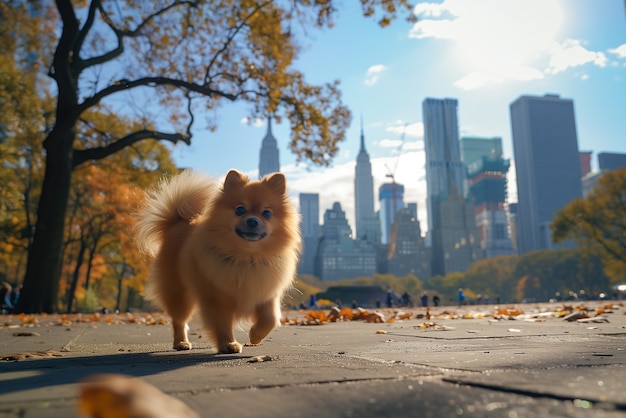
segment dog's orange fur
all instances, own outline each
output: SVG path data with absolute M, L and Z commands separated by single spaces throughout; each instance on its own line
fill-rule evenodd
M 250 321 L 252 325 L 249 333 L 250 343 L 258 344 L 280 323 L 282 294 L 291 286 L 295 275 L 300 247 L 299 217 L 286 192 L 285 176 L 277 172 L 258 181 L 251 181 L 244 175 L 232 169 L 220 188 L 213 180 L 195 172 L 185 171 L 147 194 L 145 206 L 139 216 L 137 227 L 137 242 L 144 251 L 153 257 L 148 286 L 148 296 L 162 306 L 172 319 L 175 349 L 186 350 L 191 348 L 187 333 L 187 323 L 197 306 L 206 331 L 220 353 L 237 353 L 242 351 L 242 345 L 235 339 L 233 329 L 238 321 Z M 246 239 L 240 233 L 248 227 L 248 221 L 255 227 L 252 239 Z M 260 222 L 249 221 L 250 216 Z M 237 213 L 243 208 L 245 215 Z

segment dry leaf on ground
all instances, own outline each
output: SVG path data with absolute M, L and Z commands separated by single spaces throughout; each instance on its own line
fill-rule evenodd
M 80 397 L 78 405 L 79 416 L 89 418 L 199 418 L 198 414 L 179 400 L 165 394 L 156 388 L 139 379 L 123 375 L 113 374 L 103 374 L 92 376 L 80 383 Z

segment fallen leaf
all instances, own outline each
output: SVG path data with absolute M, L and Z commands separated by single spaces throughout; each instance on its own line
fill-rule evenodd
M 0 359 L 2 361 L 19 361 L 27 359 L 40 358 L 61 357 L 64 355 L 60 352 L 52 351 L 35 351 L 33 352 L 27 352 L 17 353 L 1 356 Z
M 381 313 L 375 312 L 370 314 L 369 314 L 366 319 L 366 322 L 371 323 L 381 323 L 385 322 L 384 315 Z
M 271 356 L 267 355 L 263 356 L 256 356 L 252 357 L 247 360 L 248 363 L 254 363 L 261 362 L 272 361 L 273 359 Z
M 563 317 L 563 320 L 570 322 L 576 321 L 583 318 L 588 318 L 588 316 L 586 312 L 580 311 L 575 311 Z
M 16 337 L 37 336 L 40 336 L 40 334 L 35 332 L 16 332 L 12 334 Z
M 103 374 L 90 377 L 80 383 L 80 395 L 78 407 L 81 416 L 92 418 L 108 418 L 112 417 L 121 418 L 199 418 L 198 414 L 179 400 L 165 394 L 158 389 L 139 379 L 117 374 Z
M 606 317 L 598 316 L 596 317 L 589 318 L 585 318 L 577 319 L 578 324 L 579 323 L 607 323 L 609 322 L 607 318 Z

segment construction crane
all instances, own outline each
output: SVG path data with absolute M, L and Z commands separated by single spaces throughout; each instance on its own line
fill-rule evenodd
M 400 157 L 402 153 L 402 149 L 405 139 L 408 123 L 405 123 L 403 127 L 400 139 L 400 143 L 397 148 L 396 153 L 396 158 L 393 166 L 393 170 L 390 170 L 389 166 L 385 164 L 387 171 L 386 177 L 391 178 L 392 184 L 392 227 L 389 235 L 387 259 L 391 259 L 395 252 L 397 236 L 398 226 L 396 222 L 397 208 L 397 186 L 395 178 L 396 171 L 398 166 Z
M 409 123 L 405 123 L 403 127 L 402 132 L 400 138 L 400 143 L 396 149 L 396 158 L 393 167 L 392 171 L 386 163 L 385 165 L 387 172 L 386 177 L 392 178 L 392 184 L 396 185 L 395 184 L 395 174 L 399 163 L 399 159 L 402 153 L 402 148 L 405 141 L 406 131 L 408 124 Z

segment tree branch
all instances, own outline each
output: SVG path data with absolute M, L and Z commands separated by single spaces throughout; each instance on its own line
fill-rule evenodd
M 103 99 L 111 95 L 124 90 L 145 86 L 150 87 L 163 86 L 168 85 L 181 88 L 201 94 L 205 96 L 214 97 L 222 97 L 234 102 L 239 95 L 233 94 L 229 94 L 200 85 L 182 80 L 165 77 L 145 77 L 130 81 L 125 79 L 119 80 L 101 90 L 92 96 L 85 99 L 77 108 L 77 117 L 84 111 L 99 103 Z
M 99 147 L 82 150 L 74 150 L 73 154 L 73 168 L 87 161 L 101 159 L 113 154 L 118 151 L 124 148 L 144 139 L 166 140 L 175 144 L 180 141 L 190 145 L 191 135 L 187 136 L 180 134 L 174 134 L 144 129 L 129 134 L 106 146 Z
M 117 46 L 113 49 L 99 56 L 93 57 L 85 60 L 81 60 L 81 69 L 105 63 L 121 55 L 124 51 L 123 37 L 136 37 L 141 35 L 143 28 L 149 24 L 153 19 L 167 12 L 176 7 L 183 5 L 187 5 L 191 8 L 197 7 L 199 2 L 190 0 L 180 1 L 174 1 L 169 5 L 164 7 L 149 15 L 132 30 L 124 30 L 117 27 L 103 8 L 100 0 L 94 0 L 90 7 L 90 13 L 93 8 L 97 8 L 101 15 L 103 20 L 106 24 L 114 33 L 117 39 Z M 88 29 L 86 24 L 83 30 Z
M 266 2 L 258 5 L 245 17 L 242 20 L 236 27 L 232 29 L 224 42 L 224 45 L 214 54 L 209 63 L 206 70 L 205 75 L 205 82 L 207 82 L 212 78 L 209 74 L 218 57 L 225 51 L 228 49 L 233 40 L 242 29 L 253 16 L 260 10 L 267 5 L 271 3 L 271 0 Z
M 93 26 L 95 19 L 96 12 L 101 6 L 101 0 L 92 0 L 92 2 L 89 6 L 87 18 L 85 22 L 79 33 L 73 48 L 73 56 L 75 57 L 75 61 L 80 72 L 85 68 L 84 63 L 80 57 L 80 52 L 82 48 L 84 42 L 90 30 Z

